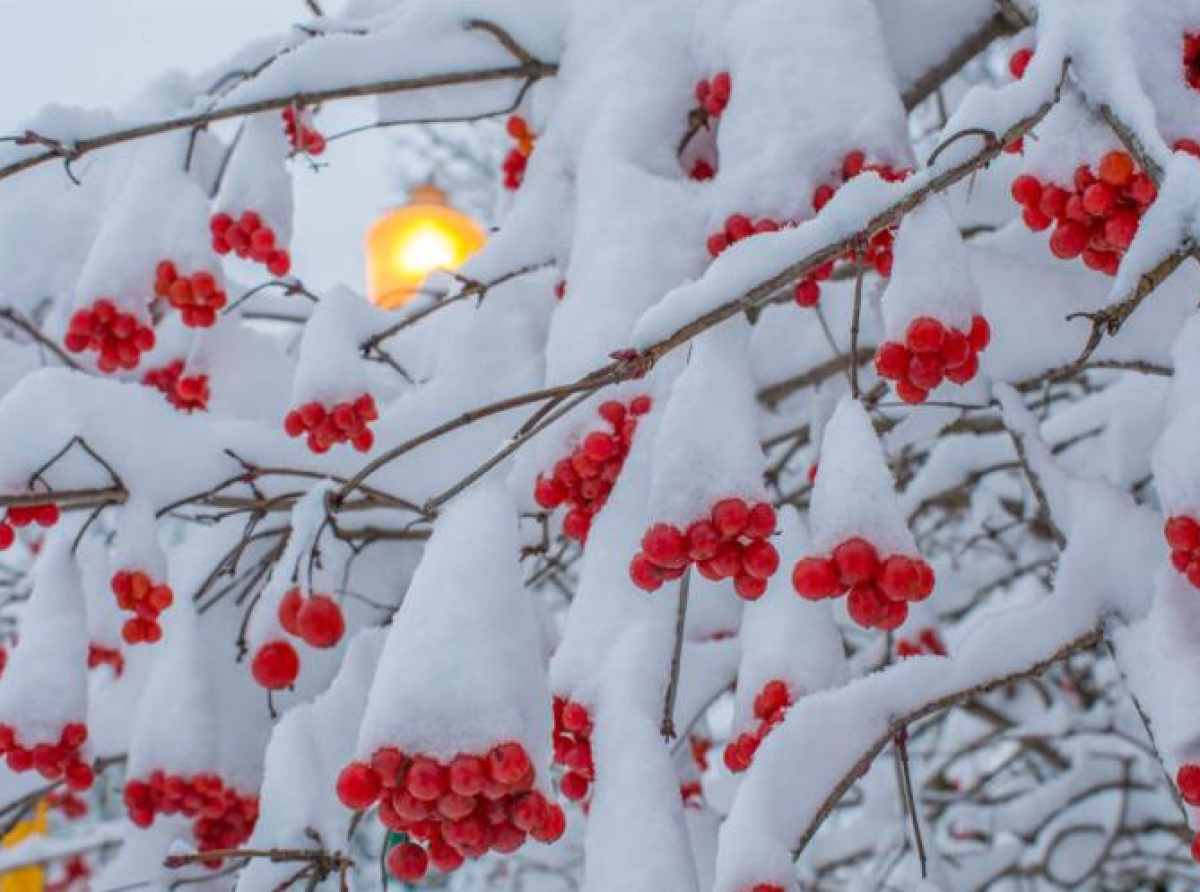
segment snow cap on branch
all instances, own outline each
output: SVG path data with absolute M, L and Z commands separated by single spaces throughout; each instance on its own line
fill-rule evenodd
M 390 631 L 372 686 L 358 744 L 358 757 L 367 758 L 382 746 L 396 746 L 408 753 L 420 752 L 445 761 L 461 753 L 479 753 L 508 740 L 523 744 L 541 785 L 548 775 L 551 708 L 536 618 L 519 573 L 516 513 L 511 495 L 498 483 L 486 481 L 454 500 L 439 519 Z
M 844 397 L 826 426 L 821 451 L 820 469 L 814 485 L 810 513 L 812 544 L 816 553 L 826 553 L 850 537 L 863 536 L 884 554 L 916 555 L 917 551 L 900 505 L 882 447 L 868 414 L 859 402 L 850 397 Z
M 729 497 L 761 500 L 765 493 L 763 481 L 763 455 L 758 436 L 756 392 L 749 361 L 749 326 L 744 320 L 732 320 L 695 338 L 687 365 L 674 382 L 654 443 L 650 512 L 655 519 L 683 525 L 704 516 L 718 500 Z
M 48 534 L 37 562 L 33 592 L 22 613 L 19 640 L 0 679 L 0 722 L 13 727 L 20 742 L 27 746 L 44 742 L 57 743 L 65 724 L 85 722 L 87 713 L 87 663 L 88 635 L 83 592 L 71 549 L 74 532 L 70 523 Z

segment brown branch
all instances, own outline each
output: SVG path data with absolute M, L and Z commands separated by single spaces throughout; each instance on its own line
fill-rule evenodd
M 296 106 L 306 106 L 353 98 L 383 95 L 431 88 L 509 80 L 536 80 L 557 74 L 557 64 L 536 60 L 496 24 L 474 21 L 466 27 L 487 32 L 498 40 L 519 62 L 515 65 L 432 74 L 306 91 L 235 104 L 199 113 L 146 123 L 82 139 L 69 144 L 59 139 L 45 150 L 0 167 L 0 181 L 58 158 L 74 161 L 89 153 L 123 143 L 171 132 L 206 126 L 215 122 Z M 51 138 L 29 131 L 19 139 L 46 144 Z
M 573 382 L 504 399 L 464 413 L 387 450 L 364 465 L 337 493 L 336 498 L 341 499 L 382 467 L 406 453 L 432 440 L 497 413 L 560 396 L 583 391 L 593 392 L 606 385 L 642 377 L 664 356 L 716 325 L 780 297 L 783 289 L 826 263 L 839 259 L 861 241 L 868 241 L 874 235 L 892 227 L 931 196 L 949 188 L 990 162 L 1000 154 L 1002 147 L 1028 132 L 1046 115 L 1056 102 L 1068 71 L 1064 63 L 1062 78 L 1054 94 L 1032 113 L 1016 122 L 998 139 L 991 140 L 973 155 L 941 172 L 873 215 L 861 230 L 816 250 L 736 297 L 681 326 L 675 332 L 640 350 L 621 350 L 614 354 L 614 361 Z
M 83 367 L 79 364 L 55 342 L 42 333 L 38 327 L 12 307 L 0 307 L 0 320 L 6 321 L 14 327 L 23 332 L 41 346 L 48 350 L 63 364 L 76 371 L 84 371 Z
M 457 292 L 408 315 L 373 335 L 363 342 L 361 349 L 364 356 L 377 349 L 381 343 L 448 305 L 474 297 L 484 298 L 489 290 L 514 279 L 551 266 L 553 261 L 545 261 L 527 265 L 500 275 L 487 282 L 464 279 L 464 287 Z
M 681 671 L 682 652 L 689 598 L 690 580 L 690 568 L 685 570 L 683 575 L 680 579 L 673 650 L 668 685 L 665 693 L 660 728 L 661 735 L 668 741 L 673 740 L 676 736 L 674 716 Z
M 902 97 L 905 108 L 911 110 L 931 96 L 973 59 L 989 47 L 996 40 L 1016 34 L 1030 23 L 1017 11 L 1017 16 L 1001 11 L 988 20 L 977 30 L 969 34 L 941 61 L 930 69 L 910 85 Z
M 1023 680 L 1037 677 L 1054 665 L 1071 656 L 1091 649 L 1101 642 L 1103 636 L 1099 629 L 1093 629 L 1063 644 L 1052 654 L 1022 669 L 963 688 L 922 704 L 892 719 L 885 730 L 867 747 L 851 769 L 841 776 L 801 833 L 793 852 L 793 857 L 798 858 L 842 798 L 858 778 L 868 770 L 872 762 L 902 728 L 964 702 Z

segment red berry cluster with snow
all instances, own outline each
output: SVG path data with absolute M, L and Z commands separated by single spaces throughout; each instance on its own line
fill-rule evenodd
M 1177 515 L 1168 519 L 1164 528 L 1164 534 L 1171 551 L 1171 563 L 1178 572 L 1186 577 L 1192 586 L 1200 589 L 1200 522 L 1188 515 Z
M 633 559 L 630 566 L 630 576 L 636 586 L 646 591 L 655 591 L 666 581 L 680 578 L 693 563 L 701 575 L 710 580 L 733 579 L 736 593 L 747 601 L 757 599 L 765 592 L 767 581 L 779 567 L 780 560 L 778 552 L 768 539 L 776 530 L 776 515 L 773 507 L 767 502 L 750 503 L 740 498 L 726 498 L 715 503 L 709 517 L 695 521 L 685 531 L 669 523 L 654 524 L 642 538 L 642 549 Z
M 880 345 L 875 357 L 875 368 L 880 377 L 893 382 L 897 395 L 906 403 L 921 403 L 945 380 L 961 386 L 973 379 L 979 370 L 979 355 L 990 344 L 991 328 L 983 316 L 974 316 L 968 331 L 958 330 L 932 317 L 918 317 L 908 325 L 904 342 L 889 341 Z
M 252 210 L 245 210 L 236 218 L 225 212 L 219 212 L 213 215 L 210 222 L 213 249 L 222 256 L 232 252 L 238 257 L 263 264 L 276 277 L 286 276 L 292 267 L 288 250 L 278 245 L 275 231 L 265 222 L 260 214 Z
M 407 754 L 394 747 L 378 748 L 369 762 L 354 762 L 343 769 L 337 780 L 337 796 L 346 807 L 360 812 L 379 802 L 379 821 L 390 831 L 407 834 L 410 841 L 393 848 L 385 860 L 390 875 L 403 882 L 416 882 L 424 876 L 430 864 L 443 873 L 453 872 L 468 859 L 481 857 L 491 850 L 504 855 L 518 850 L 529 837 L 544 843 L 555 842 L 565 830 L 565 816 L 560 806 L 547 800 L 535 787 L 535 770 L 522 744 L 509 741 L 480 754 L 462 753 L 445 763 L 425 754 Z
M 534 500 L 543 510 L 552 511 L 563 505 L 568 508 L 562 524 L 563 535 L 582 543 L 586 543 L 592 520 L 606 502 L 623 467 L 637 429 L 639 418 L 649 412 L 652 404 L 649 396 L 634 397 L 628 404 L 613 400 L 602 403 L 598 410 L 599 417 L 608 424 L 609 430 L 595 430 L 585 435 L 569 456 L 557 461 L 550 474 L 539 475 L 534 488 Z
M 93 642 L 89 644 L 87 663 L 88 669 L 96 669 L 106 665 L 110 668 L 114 677 L 120 677 L 123 673 L 125 665 L 124 658 L 119 649 L 106 646 Z
M 883 557 L 869 541 L 861 537 L 852 537 L 837 545 L 829 556 L 803 558 L 794 565 L 792 578 L 794 589 L 803 597 L 813 601 L 847 595 L 847 608 L 850 618 L 863 627 L 890 631 L 900 626 L 908 616 L 908 604 L 924 601 L 933 592 L 935 577 L 932 568 L 922 558 L 896 554 Z
M 723 757 L 727 768 L 734 773 L 742 772 L 749 768 L 759 746 L 765 738 L 783 719 L 789 707 L 795 703 L 796 698 L 785 681 L 774 679 L 767 682 L 756 696 L 753 703 L 753 713 L 758 722 L 753 728 L 734 737 L 726 746 Z
M 523 182 L 525 171 L 530 157 L 536 144 L 536 137 L 523 117 L 519 115 L 511 115 L 506 122 L 506 130 L 514 143 L 502 161 L 503 187 L 511 192 L 517 190 Z
M 53 503 L 13 506 L 9 507 L 0 522 L 0 552 L 11 547 L 15 540 L 15 530 L 35 524 L 43 528 L 49 528 L 58 522 L 60 515 L 59 507 Z
M 128 816 L 135 826 L 145 828 L 151 826 L 158 815 L 184 817 L 191 820 L 197 848 L 200 853 L 239 847 L 249 838 L 258 816 L 258 797 L 239 791 L 214 774 L 198 774 L 190 778 L 156 769 L 147 778 L 127 780 L 124 791 L 124 801 Z M 208 867 L 219 867 L 220 860 L 205 862 Z
M 1088 268 L 1111 276 L 1116 274 L 1123 256 L 1137 234 L 1141 218 L 1157 196 L 1156 185 L 1145 172 L 1138 170 L 1134 159 L 1125 151 L 1115 150 L 1103 156 L 1094 170 L 1087 164 L 1079 166 L 1069 187 L 1050 182 L 1043 182 L 1031 174 L 1022 174 L 1012 182 L 1011 195 L 1023 208 L 1022 217 L 1027 227 L 1036 233 L 1054 227 L 1049 247 L 1056 257 L 1066 260 L 1081 258 Z
M 146 643 L 151 644 L 158 642 L 162 636 L 162 629 L 158 622 L 159 615 L 174 602 L 172 589 L 164 583 L 155 581 L 146 571 L 139 569 L 117 571 L 112 577 L 110 585 L 118 606 L 123 610 L 135 614 L 132 618 L 125 620 L 122 629 L 122 638 L 128 644 Z
M 16 728 L 8 724 L 0 724 L 0 755 L 4 755 L 7 767 L 16 774 L 33 770 L 49 781 L 64 780 L 68 788 L 74 791 L 81 791 L 90 788 L 94 779 L 93 767 L 82 758 L 81 750 L 88 739 L 88 730 L 85 724 L 74 722 L 63 726 L 59 736 L 55 741 L 22 741 Z
M 159 390 L 174 407 L 184 412 L 206 411 L 210 394 L 208 375 L 202 374 L 184 375 L 184 359 L 176 359 L 164 366 L 146 371 L 141 383 Z
M 928 655 L 947 656 L 947 651 L 945 645 L 937 631 L 931 628 L 922 628 L 915 638 L 902 637 L 897 640 L 895 649 L 897 657 L 902 658 L 921 655 Z
M 300 153 L 313 156 L 320 156 L 326 148 L 325 138 L 313 125 L 313 114 L 311 109 L 305 107 L 289 106 L 282 110 L 282 117 L 288 141 L 294 153 Z
M 561 697 L 555 697 L 553 703 L 553 761 L 565 769 L 559 783 L 561 794 L 572 801 L 582 801 L 588 796 L 595 774 L 591 744 L 592 720 L 587 707 L 576 701 Z
M 216 314 L 227 304 L 227 293 L 220 288 L 214 275 L 204 269 L 185 276 L 180 273 L 175 263 L 169 260 L 164 260 L 157 263 L 154 290 L 156 296 L 167 301 L 171 306 L 179 311 L 184 325 L 199 328 L 210 327 L 216 322 Z
M 342 401 L 327 407 L 316 401 L 309 402 L 288 413 L 284 421 L 284 428 L 288 435 L 294 438 L 305 435 L 307 444 L 311 451 L 318 454 L 326 453 L 334 444 L 349 443 L 360 452 L 369 451 L 374 443 L 374 435 L 367 425 L 379 418 L 378 411 L 372 394 L 365 393 L 352 400 Z
M 814 212 L 819 212 L 834 196 L 841 186 L 858 175 L 868 172 L 874 173 L 886 182 L 900 182 L 912 172 L 881 163 L 869 163 L 864 152 L 856 150 L 848 153 L 843 160 L 837 184 L 825 183 L 816 188 L 811 197 L 811 205 Z M 714 259 L 732 245 L 752 235 L 775 231 L 796 225 L 793 221 L 781 221 L 767 217 L 752 219 L 742 214 L 733 214 L 727 218 L 721 231 L 708 237 L 707 246 L 708 254 Z M 894 231 L 889 228 L 876 233 L 867 242 L 861 261 L 870 266 L 882 277 L 890 276 L 893 263 Z M 804 307 L 814 307 L 820 300 L 820 284 L 833 274 L 835 263 L 831 261 L 822 265 L 794 285 L 793 298 L 797 305 Z M 841 259 L 853 262 L 860 261 L 858 249 L 850 249 Z
M 156 339 L 153 327 L 143 324 L 134 314 L 122 312 L 111 299 L 100 298 L 89 307 L 78 309 L 70 318 L 64 340 L 65 348 L 74 353 L 92 351 L 97 353 L 97 367 L 104 373 L 111 374 L 121 370 L 130 370 L 137 367 L 143 354 L 155 347 Z

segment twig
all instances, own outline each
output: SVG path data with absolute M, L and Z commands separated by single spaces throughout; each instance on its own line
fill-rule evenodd
M 665 740 L 670 741 L 676 737 L 674 718 L 675 706 L 679 684 L 683 644 L 689 598 L 690 578 L 690 566 L 680 579 L 674 643 L 669 680 L 664 699 L 660 731 Z
M 344 99 L 381 95 L 439 87 L 508 80 L 535 80 L 557 74 L 557 64 L 536 60 L 497 24 L 475 21 L 467 26 L 485 31 L 498 40 L 520 63 L 515 65 L 431 74 L 360 84 L 352 84 L 259 99 L 188 115 L 146 123 L 78 140 L 69 144 L 32 131 L 22 134 L 21 141 L 45 145 L 46 151 L 28 156 L 0 168 L 0 181 L 57 158 L 74 161 L 89 153 L 126 142 L 297 105 L 302 106 L 326 103 Z
M 76 371 L 84 371 L 83 367 L 78 363 L 54 341 L 47 337 L 30 321 L 11 307 L 0 307 L 0 318 L 26 334 L 41 346 L 48 350 L 63 364 Z

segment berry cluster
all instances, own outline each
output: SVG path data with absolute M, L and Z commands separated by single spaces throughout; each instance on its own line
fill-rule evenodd
M 59 811 L 69 820 L 76 820 L 85 816 L 89 812 L 87 801 L 72 790 L 59 788 L 53 790 L 47 795 L 45 800 L 47 808 Z
M 259 803 L 256 796 L 241 793 L 216 775 L 203 774 L 187 777 L 156 770 L 146 780 L 128 780 L 125 786 L 123 798 L 129 818 L 134 825 L 141 828 L 148 828 L 158 815 L 180 815 L 191 820 L 198 851 L 203 852 L 239 847 L 249 838 L 258 816 Z M 210 867 L 216 867 L 219 862 L 205 864 Z
M 1176 781 L 1180 794 L 1186 804 L 1195 807 L 1200 806 L 1200 765 L 1192 763 L 1185 763 L 1178 769 Z M 1191 846 L 1191 855 L 1194 860 L 1200 862 L 1200 834 L 1195 834 Z
M 173 602 L 173 593 L 170 587 L 164 583 L 157 583 L 143 570 L 122 570 L 113 575 L 110 586 L 120 608 L 134 614 L 122 627 L 122 638 L 128 644 L 155 643 L 162 638 L 162 630 L 157 620 L 162 611 L 170 607 Z
M 947 651 L 945 645 L 937 631 L 930 628 L 924 628 L 918 634 L 915 640 L 907 638 L 899 638 L 896 643 L 896 655 L 900 658 L 921 655 L 928 655 L 947 656 Z
M 592 520 L 606 502 L 627 457 L 640 417 L 650 411 L 651 399 L 645 395 L 636 397 L 627 404 L 608 400 L 600 405 L 598 414 L 609 426 L 609 431 L 599 430 L 588 433 L 569 456 L 558 461 L 549 475 L 539 475 L 534 487 L 534 497 L 539 506 L 549 512 L 563 504 L 569 508 L 562 525 L 564 535 L 581 543 L 586 543 Z
M 211 327 L 215 323 L 216 315 L 227 303 L 227 293 L 219 287 L 213 273 L 202 270 L 189 275 L 181 275 L 175 263 L 169 260 L 164 260 L 157 263 L 154 290 L 156 296 L 167 301 L 171 306 L 180 311 L 184 325 L 199 328 Z
M 406 833 L 410 841 L 394 847 L 385 860 L 390 875 L 403 882 L 415 883 L 424 876 L 430 864 L 445 874 L 455 870 L 468 858 L 479 858 L 490 850 L 505 854 L 515 852 L 530 836 L 543 843 L 555 842 L 566 829 L 563 810 L 534 789 L 535 770 L 522 744 L 507 741 L 482 754 L 459 754 L 446 764 L 424 754 L 406 754 L 394 747 L 379 748 L 368 762 L 354 762 L 342 770 L 337 782 L 337 796 L 346 807 L 361 812 L 379 801 L 379 820 L 389 831 Z
M 174 407 L 184 412 L 206 411 L 210 395 L 208 378 L 206 374 L 184 375 L 184 359 L 176 359 L 164 366 L 149 370 L 143 375 L 142 383 L 159 390 Z
M 1200 31 L 1183 35 L 1183 64 L 1185 80 L 1195 90 L 1200 91 Z
M 524 118 L 518 115 L 511 115 L 506 122 L 506 130 L 515 143 L 503 160 L 502 164 L 504 188 L 513 191 L 517 190 L 522 184 L 529 157 L 534 149 L 536 138 Z
M 1167 520 L 1164 529 L 1165 538 L 1171 550 L 1171 563 L 1178 572 L 1186 577 L 1192 586 L 1200 589 L 1200 524 L 1192 517 L 1185 515 L 1176 515 Z
M 1022 206 L 1025 225 L 1034 232 L 1041 232 L 1055 225 L 1050 240 L 1050 249 L 1057 258 L 1069 260 L 1081 257 L 1087 268 L 1112 276 L 1117 272 L 1121 259 L 1136 235 L 1142 216 L 1157 196 L 1157 189 L 1148 175 L 1137 169 L 1133 158 L 1125 151 L 1112 151 L 1102 157 L 1095 171 L 1086 164 L 1078 166 L 1070 189 L 1051 182 L 1044 183 L 1028 173 L 1018 176 L 1011 185 L 1011 196 Z
M 282 627 L 290 634 L 300 638 L 311 647 L 321 649 L 334 647 L 342 639 L 345 629 L 345 623 L 340 606 L 327 595 L 315 594 L 305 599 L 298 588 L 293 587 L 286 592 L 279 605 L 278 616 Z
M 863 627 L 890 631 L 901 625 L 907 617 L 908 603 L 924 601 L 932 592 L 935 581 L 934 571 L 924 560 L 899 554 L 881 557 L 875 547 L 863 537 L 853 537 L 836 546 L 829 557 L 811 557 L 800 560 L 794 565 L 792 580 L 796 592 L 809 601 L 840 597 L 848 592 L 847 609 L 851 619 Z
M 102 297 L 90 307 L 77 310 L 70 319 L 64 341 L 66 348 L 75 354 L 89 350 L 98 352 L 97 367 L 104 373 L 111 374 L 121 369 L 130 370 L 136 368 L 140 361 L 142 353 L 153 349 L 156 341 L 154 329 L 141 323 L 135 315 L 121 312 L 111 300 Z
M 42 528 L 52 527 L 58 520 L 61 514 L 56 503 L 10 506 L 0 522 L 0 552 L 12 546 L 15 540 L 15 529 L 23 528 L 35 523 Z
M 737 594 L 747 600 L 757 599 L 765 592 L 767 581 L 779 567 L 780 559 L 775 547 L 767 540 L 776 529 L 776 516 L 771 504 L 764 502 L 751 504 L 740 498 L 725 498 L 714 505 L 708 518 L 695 521 L 685 531 L 665 522 L 653 525 L 642 538 L 642 550 L 631 561 L 630 575 L 635 585 L 646 591 L 656 591 L 665 581 L 679 578 L 693 562 L 701 575 L 710 580 L 733 579 Z
M 338 443 L 350 443 L 360 452 L 369 451 L 374 443 L 374 433 L 366 426 L 379 417 L 373 397 L 367 392 L 354 399 L 337 403 L 328 408 L 315 401 L 307 403 L 288 413 L 284 421 L 284 428 L 288 435 L 294 438 L 307 433 L 307 444 L 312 452 L 322 454 Z
M 561 697 L 555 697 L 553 703 L 553 756 L 555 763 L 565 768 L 559 783 L 561 794 L 572 801 L 583 801 L 588 795 L 595 776 L 591 745 L 592 720 L 587 708 L 582 703 Z
M 276 639 L 265 643 L 256 651 L 251 664 L 251 673 L 256 682 L 266 690 L 279 690 L 291 686 L 299 675 L 300 663 L 298 652 L 289 641 Z
M 761 742 L 783 719 L 789 707 L 796 701 L 786 682 L 776 679 L 767 682 L 755 698 L 753 705 L 754 716 L 760 722 L 757 726 L 737 736 L 727 744 L 723 756 L 725 764 L 731 772 L 738 773 L 748 769 Z
M 119 649 L 107 647 L 93 642 L 89 644 L 87 664 L 89 670 L 98 668 L 105 665 L 109 666 L 114 676 L 119 677 L 123 674 L 125 663 L 123 656 Z
M 226 255 L 232 251 L 239 257 L 264 264 L 273 276 L 282 277 L 290 271 L 291 265 L 289 252 L 276 244 L 276 234 L 262 219 L 261 215 L 252 210 L 246 210 L 236 219 L 228 213 L 220 212 L 214 215 L 210 222 L 213 249 L 219 254 Z
M 990 326 L 983 316 L 975 316 L 968 331 L 957 330 L 932 317 L 918 317 L 911 322 L 906 330 L 904 342 L 888 341 L 880 346 L 875 357 L 875 368 L 880 377 L 894 382 L 896 393 L 906 403 L 921 403 L 946 379 L 957 385 L 964 385 L 975 377 L 979 368 L 978 354 L 984 351 L 990 342 Z
M 725 251 L 728 247 L 753 235 L 778 231 L 792 224 L 785 222 L 781 222 L 768 217 L 753 219 L 736 212 L 727 218 L 721 231 L 709 236 L 706 245 L 709 255 L 715 258 Z
M 288 106 L 281 111 L 287 138 L 294 153 L 301 153 L 313 156 L 320 156 L 327 146 L 323 135 L 312 125 L 312 111 L 306 108 L 294 106 Z
M 900 182 L 912 172 L 885 164 L 868 163 L 864 152 L 855 150 L 848 153 L 843 159 L 839 182 L 822 184 L 815 189 L 811 197 L 811 208 L 817 213 L 831 200 L 842 185 L 862 173 L 873 172 L 886 182 Z M 708 237 L 707 248 L 710 256 L 715 258 L 733 244 L 756 234 L 778 231 L 795 225 L 794 221 L 780 221 L 766 217 L 753 220 L 741 214 L 733 214 L 726 219 L 722 231 Z M 863 251 L 862 262 L 870 266 L 882 277 L 890 276 L 893 263 L 894 233 L 892 229 L 885 229 L 871 237 Z M 801 307 L 814 307 L 820 300 L 820 284 L 832 275 L 835 262 L 829 261 L 795 284 L 792 298 Z M 858 249 L 851 248 L 841 259 L 857 263 L 860 259 Z
M 9 724 L 0 724 L 0 753 L 5 756 L 7 766 L 12 772 L 21 773 L 34 769 L 46 780 L 64 779 L 67 787 L 76 792 L 90 788 L 94 780 L 94 773 L 91 765 L 82 759 L 80 752 L 88 738 L 88 730 L 84 723 L 68 723 L 63 728 L 56 743 L 21 743 L 15 729 Z
M 728 72 L 723 71 L 716 74 L 710 79 L 701 79 L 694 88 L 694 94 L 699 107 L 709 119 L 719 118 L 726 108 L 731 94 L 731 78 Z

